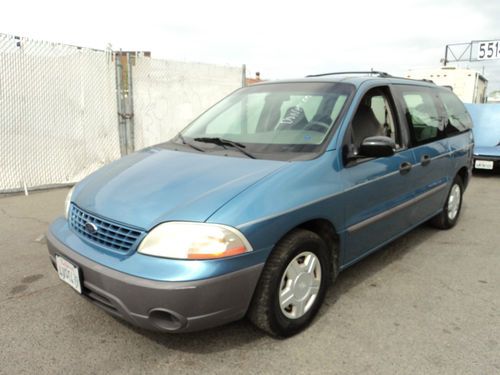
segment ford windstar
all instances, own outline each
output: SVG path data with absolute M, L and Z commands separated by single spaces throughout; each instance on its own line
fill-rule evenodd
M 62 280 L 100 308 L 137 326 L 164 332 L 185 332 L 209 328 L 246 317 L 258 327 L 274 336 L 286 337 L 295 334 L 309 325 L 322 305 L 327 288 L 341 271 L 419 225 L 428 221 L 438 228 L 448 229 L 456 224 L 471 171 L 473 140 L 470 117 L 463 104 L 452 91 L 429 82 L 397 78 L 381 72 L 326 73 L 295 80 L 267 82 L 239 89 L 205 112 L 171 140 L 133 153 L 102 168 L 76 184 L 67 196 L 65 215 L 52 223 L 47 235 L 50 258 Z

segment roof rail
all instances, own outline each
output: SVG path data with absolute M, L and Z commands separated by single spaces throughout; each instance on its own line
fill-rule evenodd
M 307 75 L 306 78 L 313 77 L 319 77 L 333 75 L 343 75 L 356 74 L 365 75 L 367 74 L 372 75 L 376 75 L 379 77 L 383 78 L 387 78 L 392 77 L 391 75 L 385 72 L 370 70 L 372 71 L 352 71 L 338 72 L 326 73 L 310 75 Z

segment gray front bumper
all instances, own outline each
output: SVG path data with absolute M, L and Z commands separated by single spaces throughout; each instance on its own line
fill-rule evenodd
M 245 315 L 263 267 L 261 264 L 221 276 L 209 279 L 186 282 L 165 282 L 149 280 L 122 273 L 100 265 L 80 255 L 62 243 L 50 232 L 46 235 L 51 262 L 55 265 L 55 254 L 62 256 L 80 268 L 83 281 L 82 294 L 96 305 L 113 315 L 121 318 L 137 326 L 152 330 L 168 332 L 185 332 L 205 329 L 240 319 Z

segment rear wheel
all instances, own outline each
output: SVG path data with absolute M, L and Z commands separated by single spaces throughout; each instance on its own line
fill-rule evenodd
M 449 191 L 445 204 L 441 213 L 437 215 L 431 219 L 431 224 L 436 227 L 440 229 L 447 229 L 451 228 L 455 225 L 458 220 L 459 215 L 461 210 L 462 203 L 463 189 L 463 183 L 461 178 L 457 175 L 454 180 Z
M 259 281 L 248 315 L 250 320 L 259 328 L 274 336 L 288 337 L 302 330 L 308 326 L 318 311 L 324 299 L 330 273 L 328 250 L 324 241 L 316 233 L 303 229 L 297 229 L 286 236 L 278 243 L 269 258 Z

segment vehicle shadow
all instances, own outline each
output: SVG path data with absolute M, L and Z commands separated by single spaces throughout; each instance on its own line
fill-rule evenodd
M 209 329 L 203 331 L 188 333 L 173 334 L 149 331 L 144 329 L 133 326 L 127 322 L 113 317 L 118 323 L 128 326 L 129 329 L 168 349 L 185 352 L 200 354 L 207 354 L 226 351 L 241 347 L 256 341 L 270 339 L 267 335 L 256 328 L 246 319 L 245 319 L 222 326 Z
M 133 331 L 169 349 L 191 353 L 206 354 L 217 352 L 222 352 L 246 345 L 258 341 L 274 340 L 254 327 L 250 322 L 245 319 L 223 326 L 199 332 L 179 334 L 168 334 L 148 331 L 131 325 L 116 318 L 120 323 L 126 325 Z M 330 313 L 340 296 L 348 292 L 352 288 L 364 282 L 378 272 L 392 263 L 398 261 L 420 244 L 440 232 L 425 223 L 390 244 L 370 255 L 341 273 L 333 286 L 329 288 L 323 307 L 320 311 L 318 317 Z
M 359 285 L 365 282 L 387 266 L 402 259 L 406 255 L 421 244 L 426 242 L 432 237 L 440 233 L 440 231 L 425 223 L 399 238 L 377 251 L 376 251 L 340 273 L 333 286 L 328 290 L 324 304 L 326 308 L 320 309 L 319 316 L 321 316 L 328 313 L 331 306 L 335 304 L 342 295 L 348 293 L 350 289 Z M 374 282 L 372 286 L 378 286 Z
M 472 173 L 473 177 L 476 178 L 489 178 L 496 177 L 500 176 L 500 168 L 496 168 L 492 170 L 482 170 L 474 169 Z

